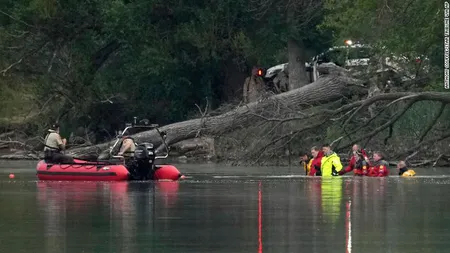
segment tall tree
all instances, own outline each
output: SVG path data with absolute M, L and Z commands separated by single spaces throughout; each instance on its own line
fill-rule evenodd
M 264 26 L 260 28 L 260 34 L 267 38 L 275 39 L 284 43 L 288 53 L 289 69 L 289 90 L 301 87 L 307 84 L 308 80 L 305 68 L 305 63 L 312 52 L 319 50 L 330 43 L 331 39 L 331 34 L 317 30 L 317 25 L 321 23 L 323 18 L 323 5 L 324 1 L 296 0 L 290 0 L 286 1 L 282 0 L 275 0 L 259 1 L 251 0 L 253 6 L 255 6 L 252 11 L 255 19 L 262 21 Z
M 109 133 L 121 122 L 133 116 L 145 117 L 163 124 L 185 119 L 191 111 L 197 110 L 195 104 L 208 103 L 214 107 L 229 99 L 236 87 L 228 87 L 230 77 L 246 70 L 249 60 L 261 56 L 267 63 L 279 48 L 255 40 L 252 36 L 255 22 L 248 12 L 249 0 L 227 1 L 210 0 L 203 1 L 169 0 L 134 1 L 118 0 L 113 1 L 95 0 L 81 3 L 71 0 L 25 0 L 21 1 L 7 1 L 0 12 L 0 45 L 0 72 L 15 83 L 23 83 L 33 88 L 32 98 L 38 115 L 47 115 L 40 122 L 59 119 L 75 127 L 79 125 L 99 131 L 106 129 Z M 20 87 L 16 90 L 25 90 Z

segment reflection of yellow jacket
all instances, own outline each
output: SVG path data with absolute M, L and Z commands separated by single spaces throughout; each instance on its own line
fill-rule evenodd
M 338 221 L 341 214 L 342 190 L 342 186 L 343 182 L 342 177 L 337 177 L 333 178 L 322 178 L 321 192 L 322 194 L 322 210 L 323 214 L 328 220 L 334 224 Z
M 332 176 L 333 169 L 333 167 L 336 172 L 339 172 L 343 167 L 341 163 L 340 158 L 336 153 L 332 153 L 332 154 L 328 156 L 324 156 L 321 161 L 321 167 L 322 177 L 327 176 Z

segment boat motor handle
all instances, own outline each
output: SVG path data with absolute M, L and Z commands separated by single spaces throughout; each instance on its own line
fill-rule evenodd
M 168 157 L 168 152 L 166 155 L 162 156 L 156 156 L 155 159 L 164 159 Z

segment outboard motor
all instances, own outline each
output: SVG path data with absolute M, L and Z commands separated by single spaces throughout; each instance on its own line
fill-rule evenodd
M 155 154 L 154 147 L 152 143 L 142 143 L 137 146 L 134 153 L 133 170 L 131 173 L 135 180 L 146 180 L 153 179 L 154 168 Z

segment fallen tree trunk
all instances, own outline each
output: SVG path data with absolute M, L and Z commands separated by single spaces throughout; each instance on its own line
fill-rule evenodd
M 167 144 L 170 145 L 180 141 L 197 137 L 200 135 L 210 135 L 215 136 L 254 125 L 264 120 L 264 115 L 271 111 L 276 107 L 281 105 L 294 111 L 298 111 L 302 109 L 338 100 L 347 97 L 366 94 L 367 91 L 359 80 L 353 78 L 345 74 L 347 71 L 333 64 L 322 64 L 320 70 L 323 73 L 329 73 L 320 78 L 315 82 L 294 90 L 273 96 L 265 100 L 259 101 L 238 107 L 231 111 L 217 116 L 209 117 L 207 116 L 168 125 L 159 129 L 167 133 Z M 161 141 L 157 132 L 153 130 L 140 133 L 133 136 L 137 142 L 152 142 L 155 146 L 159 146 L 158 151 L 162 149 Z M 107 149 L 110 143 L 103 143 L 94 146 L 69 150 L 69 153 L 77 157 L 92 154 Z
M 200 118 L 185 121 L 164 126 L 159 129 L 166 132 L 168 145 L 172 145 L 181 141 L 202 136 L 219 137 L 225 137 L 237 144 L 231 144 L 234 154 L 225 154 L 231 157 L 250 159 L 257 163 L 259 159 L 268 155 L 272 158 L 279 159 L 286 147 L 296 138 L 300 145 L 293 148 L 299 150 L 308 148 L 317 143 L 332 142 L 334 151 L 342 151 L 346 150 L 355 143 L 367 141 L 366 145 L 371 139 L 375 138 L 386 129 L 393 129 L 394 125 L 410 110 L 415 103 L 422 101 L 437 101 L 442 104 L 438 112 L 427 126 L 421 136 L 417 146 L 413 145 L 403 154 L 389 154 L 398 157 L 402 157 L 425 148 L 430 144 L 449 138 L 449 133 L 440 133 L 433 135 L 438 137 L 425 140 L 425 136 L 432 130 L 443 114 L 446 105 L 450 104 L 450 92 L 406 92 L 384 93 L 373 96 L 367 98 L 367 88 L 361 85 L 361 81 L 348 76 L 346 71 L 332 64 L 322 64 L 320 71 L 327 74 L 322 76 L 315 82 L 300 88 L 236 108 L 228 112 L 216 116 L 212 116 L 203 111 Z M 71 149 L 68 153 L 78 157 L 97 154 L 108 148 L 109 143 L 103 143 L 95 146 Z M 158 147 L 157 151 L 161 151 L 163 147 L 157 131 L 146 131 L 133 136 L 137 142 L 151 142 Z M 379 104 L 377 114 L 368 117 L 367 108 L 376 103 Z M 336 139 L 332 141 L 334 137 L 327 137 L 330 129 L 337 131 Z M 389 110 L 389 116 L 377 120 L 379 116 Z M 226 140 L 223 146 L 227 147 Z

